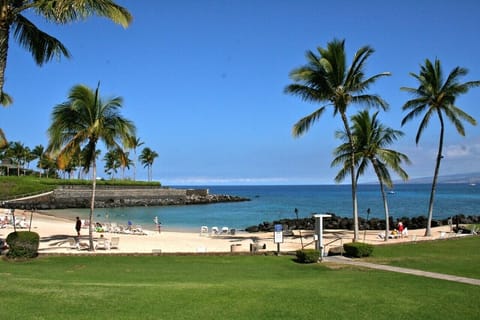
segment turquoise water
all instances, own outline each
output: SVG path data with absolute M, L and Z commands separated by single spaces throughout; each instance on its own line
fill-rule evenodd
M 198 231 L 201 225 L 236 228 L 240 229 L 266 221 L 271 221 L 283 218 L 295 218 L 294 208 L 298 208 L 299 217 L 308 217 L 315 213 L 334 213 L 340 216 L 351 217 L 351 190 L 349 185 L 327 185 L 313 186 L 196 186 L 195 188 L 209 188 L 211 194 L 226 194 L 247 197 L 252 201 L 203 205 L 148 207 L 95 209 L 95 220 L 100 222 L 111 221 L 119 223 L 126 223 L 129 219 L 135 224 L 139 224 L 146 229 L 154 229 L 153 218 L 158 216 L 164 230 L 173 230 Z M 456 214 L 473 215 L 480 215 L 480 185 L 472 186 L 465 184 L 440 184 L 437 189 L 434 210 L 434 219 L 442 219 Z M 395 186 L 395 194 L 388 194 L 388 202 L 391 216 L 395 218 L 427 215 L 429 197 L 431 185 L 426 184 L 403 184 Z M 358 193 L 358 207 L 360 217 L 366 218 L 367 208 L 371 209 L 370 218 L 374 217 L 383 218 L 384 214 L 379 187 L 375 185 L 360 185 Z M 78 215 L 82 218 L 88 218 L 88 209 L 53 210 L 54 215 L 71 218 Z

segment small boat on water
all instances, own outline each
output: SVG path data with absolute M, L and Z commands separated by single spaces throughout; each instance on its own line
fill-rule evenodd
M 386 193 L 391 194 L 395 194 L 395 191 L 391 190 L 390 190 Z

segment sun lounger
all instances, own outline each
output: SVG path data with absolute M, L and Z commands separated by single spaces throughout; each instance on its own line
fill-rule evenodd
M 219 235 L 219 231 L 218 227 L 214 226 L 213 228 L 212 226 L 212 235 L 216 236 L 214 235 Z
M 70 249 L 84 250 L 88 250 L 89 249 L 89 245 L 86 243 L 81 242 L 76 240 L 77 239 L 72 238 L 68 238 L 68 243 L 70 247 Z
M 229 231 L 229 228 L 225 226 L 223 227 L 222 228 L 221 234 L 223 235 L 228 235 Z
M 119 242 L 120 238 L 118 237 L 112 237 L 110 241 L 110 249 L 118 249 L 119 247 Z
M 209 226 L 201 226 L 200 235 L 200 236 L 204 235 L 208 235 L 209 230 L 208 227 Z
M 140 235 L 146 235 L 146 234 L 143 230 L 142 226 L 141 225 L 137 225 L 131 229 L 131 231 L 133 234 Z
M 106 250 L 110 250 L 110 240 L 109 240 L 105 238 L 100 238 L 97 240 L 97 244 L 95 246 L 95 250 L 101 249 Z

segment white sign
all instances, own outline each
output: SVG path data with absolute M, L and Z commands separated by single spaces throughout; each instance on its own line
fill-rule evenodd
M 283 243 L 283 229 L 282 225 L 278 224 L 275 225 L 274 239 L 274 243 Z

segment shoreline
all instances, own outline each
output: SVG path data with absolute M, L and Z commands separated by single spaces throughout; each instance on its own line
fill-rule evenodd
M 197 232 L 185 232 L 165 230 L 157 231 L 143 229 L 144 234 L 127 233 L 93 232 L 94 241 L 98 242 L 102 235 L 108 239 L 119 237 L 119 244 L 118 249 L 92 251 L 72 249 L 68 239 L 76 238 L 75 224 L 74 220 L 54 216 L 46 212 L 33 212 L 31 231 L 38 233 L 40 237 L 39 254 L 152 254 L 173 253 L 186 254 L 225 253 L 250 253 L 251 246 L 255 244 L 265 248 L 257 252 L 277 252 L 277 245 L 274 241 L 274 236 L 273 232 L 248 233 L 243 231 L 238 231 L 234 234 L 214 235 L 210 233 L 200 233 L 200 225 Z M 432 227 L 432 236 L 424 237 L 425 229 L 410 230 L 407 237 L 395 239 L 390 239 L 386 242 L 382 239 L 378 238 L 379 230 L 365 232 L 365 242 L 375 245 L 383 245 L 433 240 L 457 236 L 459 235 L 450 233 L 449 226 Z M 293 252 L 301 248 L 303 242 L 305 249 L 314 249 L 313 235 L 312 231 L 304 230 L 301 238 L 296 231 L 293 236 L 284 236 L 280 248 L 280 252 Z M 353 232 L 348 230 L 324 230 L 324 243 L 328 243 L 336 239 L 340 242 L 334 245 L 326 246 L 326 250 L 344 243 L 351 242 L 353 238 Z M 83 227 L 78 241 L 88 244 L 88 229 Z M 0 238 L 5 239 L 8 234 L 14 230 L 12 226 L 5 228 L 0 228 Z M 15 217 L 26 216 L 29 223 L 31 212 L 19 210 Z M 364 242 L 363 231 L 360 236 L 360 242 Z M 16 229 L 21 232 L 29 229 Z

